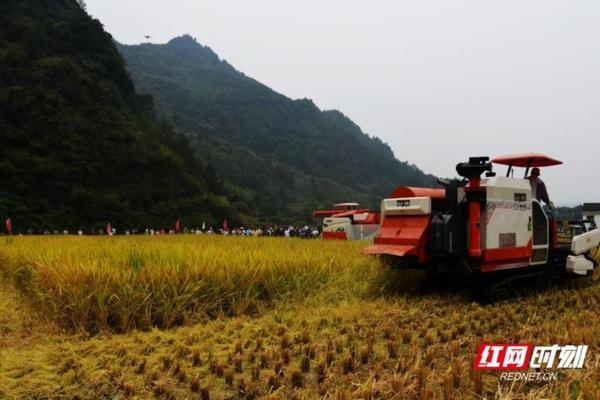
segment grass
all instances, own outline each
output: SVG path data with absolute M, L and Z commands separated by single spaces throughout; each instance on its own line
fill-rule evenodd
M 11 280 L 0 287 L 0 326 L 5 331 L 0 349 L 0 398 L 41 399 L 101 398 L 226 399 L 238 398 L 305 399 L 321 398 L 334 399 L 596 399 L 600 398 L 600 309 L 600 285 L 556 289 L 490 306 L 473 303 L 460 294 L 410 294 L 396 284 L 400 275 L 382 268 L 371 259 L 360 256 L 361 243 L 326 243 L 314 241 L 229 238 L 166 237 L 162 238 L 112 238 L 108 240 L 81 238 L 18 238 L 2 249 L 3 272 Z M 235 254 L 230 272 L 243 273 L 244 262 L 255 266 L 255 271 L 240 278 L 218 275 L 235 283 L 219 284 L 215 294 L 236 292 L 235 301 L 225 306 L 223 301 L 198 302 L 182 321 L 167 329 L 151 326 L 142 331 L 129 324 L 127 333 L 117 335 L 110 323 L 90 338 L 84 326 L 68 323 L 66 332 L 57 331 L 57 326 L 65 328 L 64 313 L 51 314 L 64 300 L 51 300 L 33 291 L 57 287 L 57 282 L 43 283 L 37 270 L 56 268 L 55 275 L 78 270 L 60 267 L 78 263 L 89 276 L 59 281 L 93 290 L 96 283 L 108 279 L 98 272 L 110 275 L 132 270 L 102 290 L 115 291 L 134 284 L 153 269 L 162 286 L 184 273 L 181 264 L 201 274 L 205 251 L 213 254 Z M 587 368 L 576 371 L 561 371 L 558 382 L 509 384 L 499 381 L 499 373 L 474 374 L 471 368 L 477 345 L 482 342 L 531 342 L 537 344 L 589 344 Z M 289 258 L 285 270 L 277 265 L 287 260 L 277 257 L 277 251 L 286 251 Z M 272 282 L 269 296 L 257 296 L 265 282 Z M 17 273 L 22 265 L 29 265 L 30 276 Z M 247 300 L 261 305 L 248 313 Z M 236 302 L 244 312 L 234 311 Z M 29 253 L 35 247 L 37 258 Z M 241 290 L 249 284 L 253 290 Z M 259 265 L 271 272 L 260 271 Z

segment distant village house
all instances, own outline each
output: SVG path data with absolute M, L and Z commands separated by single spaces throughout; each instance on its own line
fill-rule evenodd
M 596 224 L 596 226 L 600 226 L 600 203 L 584 203 L 582 207 L 582 211 L 583 219 L 586 220 L 594 220 Z

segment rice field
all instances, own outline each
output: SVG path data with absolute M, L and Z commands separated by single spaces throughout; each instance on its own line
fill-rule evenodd
M 14 399 L 154 399 L 314 399 L 600 399 L 600 284 L 559 288 L 490 306 L 474 303 L 461 293 L 416 294 L 419 276 L 392 271 L 359 253 L 366 243 L 307 241 L 297 239 L 168 236 L 160 237 L 18 237 L 0 240 L 0 398 Z M 483 342 L 554 344 L 588 344 L 590 348 L 585 369 L 560 371 L 557 382 L 500 382 L 499 373 L 475 373 L 472 368 L 477 346 Z
M 348 245 L 344 251 L 336 251 L 336 244 L 318 241 L 287 240 L 282 238 L 249 238 L 180 236 L 162 237 L 119 237 L 105 238 L 81 237 L 25 237 L 8 240 L 0 250 L 0 273 L 34 303 L 35 307 L 67 329 L 93 332 L 106 331 L 123 332 L 135 329 L 146 330 L 151 327 L 166 328 L 211 318 L 252 313 L 275 302 L 290 302 L 315 294 L 339 296 L 358 290 L 377 272 L 376 261 L 360 256 L 361 244 Z

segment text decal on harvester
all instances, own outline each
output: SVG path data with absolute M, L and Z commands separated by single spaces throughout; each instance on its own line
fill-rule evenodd
M 553 368 L 564 369 L 579 369 L 583 368 L 588 349 L 588 345 L 571 345 L 535 346 L 531 344 L 480 344 L 474 364 L 474 370 L 519 370 L 543 368 L 549 369 Z

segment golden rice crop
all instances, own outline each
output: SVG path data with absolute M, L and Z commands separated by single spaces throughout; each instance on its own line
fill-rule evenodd
M 308 241 L 285 239 L 171 236 L 163 237 L 24 237 L 0 242 L 0 320 L 0 398 L 192 398 L 211 399 L 250 398 L 447 399 L 600 399 L 599 284 L 569 285 L 542 290 L 492 305 L 474 303 L 460 293 L 410 295 L 398 282 L 406 273 L 379 268 L 375 260 L 359 255 L 364 243 Z M 497 372 L 474 373 L 472 366 L 478 343 L 588 344 L 590 352 L 584 369 L 560 371 L 557 382 L 502 382 Z M 42 313 L 66 326 L 94 330 L 131 330 L 125 334 L 79 335 L 61 333 L 38 319 Z M 230 318 L 217 318 L 168 330 L 132 331 L 132 327 L 167 326 L 207 317 L 237 315 Z M 254 309 L 273 305 L 255 316 Z
M 597 250 L 592 251 L 592 255 L 596 262 L 600 264 L 600 248 L 595 249 Z
M 133 328 L 168 327 L 201 318 L 254 312 L 273 301 L 292 301 L 325 291 L 332 295 L 339 291 L 359 291 L 377 271 L 376 261 L 359 255 L 364 243 L 341 243 L 278 238 L 253 238 L 197 236 L 170 236 L 166 237 L 113 237 L 109 238 L 73 237 L 21 237 L 4 241 L 0 247 L 0 271 L 44 313 L 69 328 L 91 331 L 106 330 L 125 331 Z

